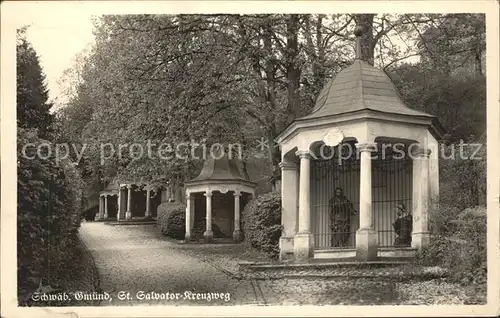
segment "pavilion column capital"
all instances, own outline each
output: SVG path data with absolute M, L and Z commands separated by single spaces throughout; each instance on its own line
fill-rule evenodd
M 377 144 L 375 143 L 356 143 L 355 145 L 357 149 L 361 152 L 376 152 L 377 150 Z
M 206 191 L 204 194 L 204 196 L 208 198 L 211 197 L 212 197 L 213 194 L 212 191 Z
M 307 150 L 298 150 L 300 151 L 296 151 L 295 155 L 299 157 L 301 159 L 311 159 L 312 155 L 311 151 Z
M 287 162 L 283 161 L 279 163 L 279 166 L 282 171 L 285 170 L 297 170 L 297 164 L 292 162 Z
M 427 148 L 419 146 L 412 149 L 411 150 L 411 155 L 415 158 L 429 158 L 431 153 L 431 150 Z
M 234 194 L 232 194 L 236 197 L 240 197 L 241 195 L 241 191 L 239 190 L 235 190 Z
M 131 184 L 127 184 L 126 187 L 129 191 L 130 190 L 132 189 L 132 185 Z

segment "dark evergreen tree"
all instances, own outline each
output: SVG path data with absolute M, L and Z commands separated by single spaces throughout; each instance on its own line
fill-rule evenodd
M 80 221 L 82 192 L 83 186 L 81 182 L 80 173 L 68 158 L 56 158 L 54 141 L 56 140 L 54 116 L 50 112 L 51 105 L 48 101 L 48 92 L 44 83 L 44 76 L 36 52 L 24 36 L 24 29 L 18 31 L 17 56 L 17 145 L 18 149 L 17 166 L 17 234 L 18 299 L 20 305 L 27 305 L 30 300 L 29 295 L 42 285 L 45 289 L 48 286 L 61 286 L 67 283 L 69 275 L 74 275 L 71 268 L 75 258 L 76 232 Z M 47 305 L 41 301 L 38 305 Z
M 48 100 L 48 91 L 45 84 L 45 76 L 42 71 L 37 54 L 32 46 L 26 39 L 24 35 L 24 29 L 21 29 L 18 33 L 16 53 L 17 53 L 17 126 L 23 128 L 34 128 L 38 130 L 38 137 L 45 139 L 50 139 L 50 134 L 53 129 L 53 116 L 50 112 L 52 105 Z

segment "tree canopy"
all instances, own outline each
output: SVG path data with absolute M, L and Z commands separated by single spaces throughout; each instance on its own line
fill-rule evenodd
M 37 54 L 30 43 L 26 39 L 24 35 L 26 29 L 19 29 L 18 31 L 16 51 L 17 55 L 17 69 L 17 123 L 18 127 L 37 129 L 39 137 L 46 138 L 53 130 L 53 116 L 50 112 L 52 105 L 48 100 L 48 92 L 45 83 L 45 76 L 42 71 Z
M 310 111 L 324 83 L 352 61 L 354 54 L 354 26 L 361 26 L 364 31 L 361 42 L 363 58 L 390 75 L 408 106 L 437 115 L 455 138 L 478 138 L 484 131 L 485 120 L 484 35 L 484 15 L 462 14 L 447 15 L 425 14 L 344 14 L 336 15 L 314 14 L 282 14 L 234 15 L 220 14 L 216 15 L 138 15 L 104 16 L 95 21 L 96 42 L 90 54 L 75 67 L 78 71 L 75 89 L 67 105 L 59 114 L 68 137 L 92 148 L 84 159 L 89 171 L 103 182 L 109 181 L 109 171 L 116 171 L 122 179 L 155 181 L 188 178 L 196 160 L 134 160 L 129 153 L 100 164 L 98 145 L 104 143 L 122 144 L 151 142 L 156 145 L 163 142 L 176 143 L 190 141 L 227 144 L 236 143 L 243 145 L 243 159 L 264 158 L 271 177 L 278 174 L 279 150 L 274 145 L 274 139 L 290 122 Z M 268 146 L 263 153 L 255 147 L 257 140 L 267 141 Z

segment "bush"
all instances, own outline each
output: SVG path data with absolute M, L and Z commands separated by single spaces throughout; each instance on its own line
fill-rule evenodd
M 245 237 L 244 242 L 254 248 L 264 252 L 275 259 L 279 254 L 279 240 L 282 228 L 281 223 L 281 198 L 280 193 L 273 192 L 258 196 L 247 204 L 242 214 L 243 231 Z
M 453 153 L 453 147 L 455 150 L 455 158 L 440 161 L 440 169 L 439 173 L 441 182 L 440 187 L 440 202 L 448 206 L 459 208 L 461 210 L 486 204 L 486 196 L 487 184 L 486 179 L 487 175 L 486 158 L 486 136 L 484 135 L 473 143 L 482 145 L 480 149 L 476 149 L 476 146 L 465 147 L 461 150 L 456 146 L 451 145 L 446 151 L 447 155 Z
M 165 202 L 161 203 L 157 210 L 157 225 L 160 229 L 162 234 L 171 237 L 169 233 L 172 229 L 172 225 L 168 225 L 171 223 L 170 218 L 172 213 L 176 214 L 182 214 L 182 224 L 180 224 L 177 224 L 178 229 L 174 229 L 174 232 L 178 233 L 181 229 L 180 230 L 181 225 L 182 225 L 182 231 L 185 231 L 184 224 L 185 210 L 185 206 L 177 202 Z M 181 221 L 177 219 L 179 218 L 174 218 L 174 222 L 179 223 Z M 184 232 L 182 235 L 182 240 L 184 237 Z
M 99 211 L 99 207 L 93 207 L 88 209 L 82 213 L 81 218 L 83 218 L 87 221 L 93 221 L 95 220 L 95 216 L 98 215 Z
M 177 203 L 165 203 L 160 206 L 158 210 L 157 224 L 163 234 L 172 238 L 182 240 L 185 238 L 185 211 L 186 207 L 184 205 Z M 191 235 L 193 239 L 202 239 L 206 228 L 206 219 L 203 218 L 198 220 L 194 223 Z M 227 238 L 216 224 L 212 223 L 212 229 L 214 238 Z
M 206 219 L 203 218 L 195 221 L 192 231 L 192 238 L 197 239 L 202 239 L 204 233 L 206 229 Z M 213 237 L 216 238 L 228 238 L 228 236 L 224 234 L 216 224 L 212 223 L 212 227 Z
M 35 130 L 19 128 L 18 133 L 18 207 L 17 211 L 18 219 L 17 225 L 18 259 L 18 286 L 19 296 L 27 292 L 32 292 L 42 279 L 51 284 L 58 280 L 59 272 L 65 270 L 73 260 L 73 249 L 69 248 L 74 244 L 82 210 L 83 183 L 78 171 L 69 160 L 56 161 L 53 148 L 50 155 L 43 159 L 36 155 L 36 147 L 44 143 L 50 147 L 54 147 L 51 143 L 38 138 Z M 31 142 L 36 146 L 25 149 L 25 156 L 21 152 L 24 146 Z M 49 269 L 52 281 L 48 281 Z
M 172 238 L 181 240 L 185 238 L 185 216 L 186 210 L 185 206 L 179 205 L 172 209 L 169 214 L 167 220 L 166 235 Z
M 486 269 L 487 265 L 486 252 L 486 207 L 480 206 L 474 208 L 470 208 L 460 211 L 453 207 L 440 205 L 440 210 L 446 212 L 438 217 L 434 217 L 432 221 L 433 227 L 439 229 L 432 238 L 428 247 L 422 250 L 417 253 L 416 261 L 418 264 L 432 266 L 441 266 L 448 270 L 450 281 L 466 284 L 482 284 L 486 283 Z

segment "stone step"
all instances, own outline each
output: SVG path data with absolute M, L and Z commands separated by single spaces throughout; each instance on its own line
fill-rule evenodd
M 411 267 L 400 264 L 386 267 L 354 267 L 350 266 L 324 267 L 277 267 L 269 267 L 264 271 L 262 267 L 243 270 L 243 275 L 257 280 L 278 279 L 288 278 L 292 279 L 297 278 L 307 278 L 311 279 L 320 278 L 338 278 L 342 279 L 365 278 L 385 278 L 408 279 L 421 279 L 425 280 L 445 277 L 447 273 L 444 269 L 440 268 L 426 267 Z
M 405 265 L 409 263 L 409 261 L 400 259 L 392 260 L 382 259 L 374 261 L 366 261 L 362 262 L 351 259 L 311 259 L 306 262 L 291 262 L 269 263 L 263 263 L 243 262 L 238 264 L 242 270 L 251 270 L 256 271 L 280 269 L 285 270 L 308 269 L 331 268 L 370 268 L 389 267 Z
M 105 222 L 103 222 L 107 225 L 117 226 L 122 225 L 156 225 L 156 221 L 152 220 L 122 220 L 124 221 Z

